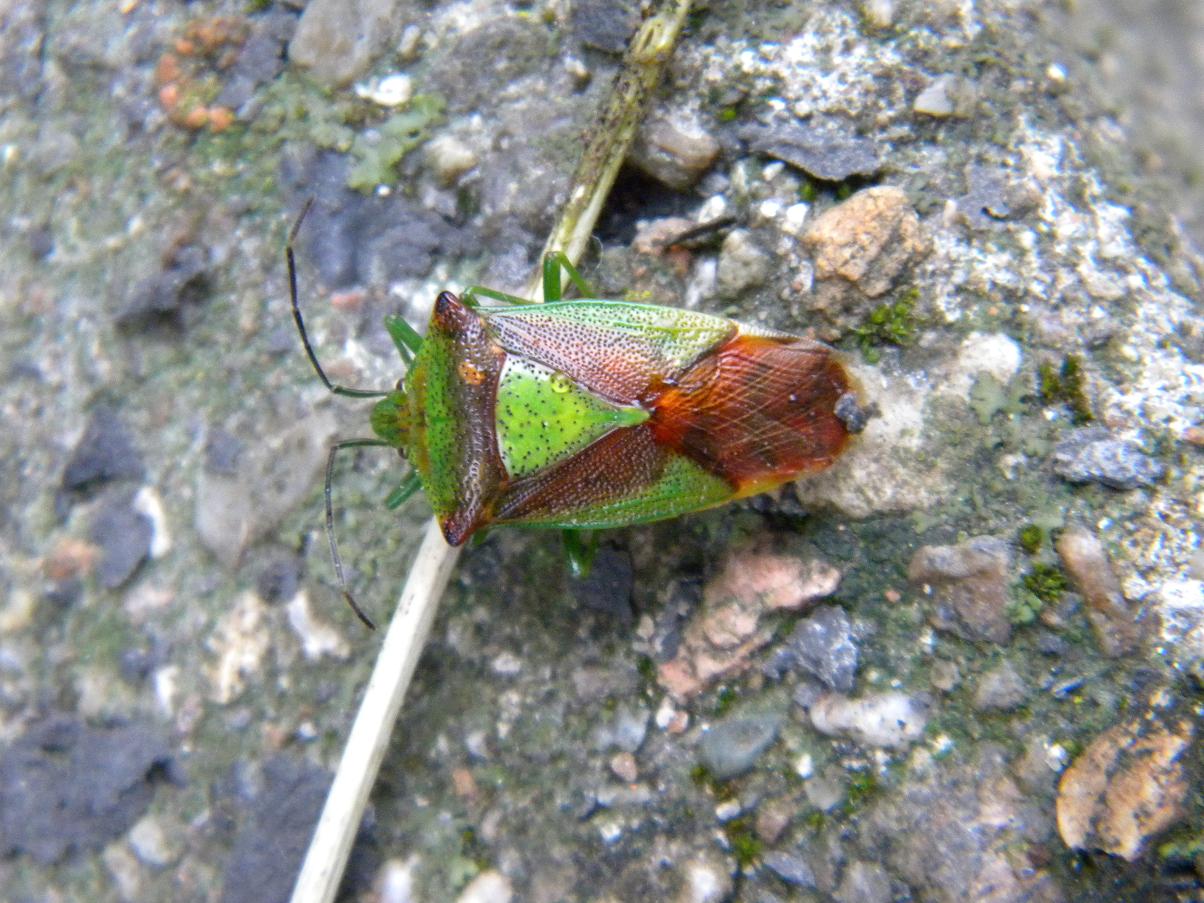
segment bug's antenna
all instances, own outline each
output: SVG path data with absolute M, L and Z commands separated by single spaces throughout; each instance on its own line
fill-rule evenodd
M 314 204 L 314 196 L 309 196 L 291 229 L 285 249 L 292 312 L 294 321 L 311 366 L 328 390 L 337 395 L 362 398 L 383 397 L 389 393 L 383 391 L 348 387 L 332 382 L 325 373 L 310 342 L 299 305 L 298 296 L 298 285 L 294 247 L 299 230 Z
M 371 630 L 376 630 L 376 625 L 360 607 L 347 588 L 341 557 L 338 550 L 334 527 L 332 492 L 332 480 L 334 463 L 337 452 L 346 448 L 374 446 L 389 446 L 386 442 L 376 439 L 355 439 L 333 442 L 329 448 L 325 471 L 324 497 L 325 501 L 325 527 L 334 568 L 343 598 L 359 619 Z

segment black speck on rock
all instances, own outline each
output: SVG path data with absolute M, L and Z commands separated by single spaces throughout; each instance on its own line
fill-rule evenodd
M 589 574 L 585 579 L 572 581 L 572 590 L 575 598 L 581 606 L 607 615 L 624 624 L 630 624 L 633 619 L 631 600 L 634 583 L 634 571 L 630 556 L 625 551 L 603 548 L 598 551 Z
M 247 806 L 251 811 L 235 838 L 232 851 L 226 866 L 221 896 L 222 903 L 273 903 L 289 899 L 331 780 L 327 772 L 298 758 L 279 756 L 266 761 L 263 770 L 263 788 Z M 366 831 L 361 826 L 342 884 L 343 898 L 350 898 L 367 891 L 375 869 L 375 854 Z
M 153 526 L 149 518 L 133 506 L 133 493 L 122 492 L 102 501 L 92 520 L 90 534 L 92 541 L 102 550 L 96 576 L 105 589 L 117 589 L 130 579 L 148 556 L 153 535 Z
M 166 776 L 172 765 L 171 749 L 161 731 L 151 724 L 137 722 L 105 727 L 92 727 L 70 715 L 54 713 L 33 724 L 0 754 L 0 853 L 7 855 L 24 852 L 45 865 L 59 861 L 72 852 L 98 850 L 125 832 L 144 814 L 152 799 L 157 779 Z
M 74 492 L 84 492 L 111 481 L 123 479 L 140 479 L 144 472 L 142 460 L 131 433 L 115 409 L 102 405 L 94 409 L 88 424 L 65 469 L 62 481 L 63 489 Z

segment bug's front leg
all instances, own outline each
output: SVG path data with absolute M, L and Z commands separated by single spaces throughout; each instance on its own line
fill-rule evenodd
M 543 280 L 544 300 L 550 302 L 563 300 L 563 288 L 561 280 L 561 271 L 563 270 L 580 293 L 582 298 L 594 298 L 594 294 L 577 269 L 563 252 L 555 251 L 545 256 L 543 263 Z

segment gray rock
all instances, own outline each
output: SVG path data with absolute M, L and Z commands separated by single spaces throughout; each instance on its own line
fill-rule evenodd
M 306 7 L 289 46 L 289 57 L 295 63 L 308 69 L 317 80 L 332 87 L 345 86 L 364 73 L 380 51 L 392 41 L 408 18 L 405 11 L 410 4 L 405 0 L 312 0 Z
M 274 435 L 266 433 L 240 457 L 236 474 L 215 474 L 202 470 L 197 481 L 195 525 L 202 543 L 227 566 L 235 565 L 245 548 L 263 536 L 306 495 L 312 491 L 326 457 L 328 443 L 335 430 L 334 418 L 328 410 L 297 421 L 293 426 Z
M 33 723 L 0 756 L 0 853 L 26 852 L 39 863 L 50 864 L 63 859 L 70 852 L 96 851 L 128 830 L 144 814 L 154 795 L 154 776 L 170 763 L 171 751 L 160 731 L 151 725 L 137 722 L 119 726 L 94 728 L 68 715 L 53 714 Z
M 853 637 L 852 622 L 841 607 L 825 605 L 816 608 L 812 614 L 797 623 L 788 641 L 790 650 L 794 653 L 799 666 L 816 677 L 828 687 L 846 693 L 852 690 L 858 661 L 858 649 Z
M 1021 705 L 1028 694 L 1029 686 L 1010 661 L 1005 661 L 982 675 L 977 686 L 974 699 L 974 707 L 980 711 L 995 710 L 1012 710 Z
M 772 850 L 764 855 L 762 859 L 765 866 L 779 878 L 790 885 L 798 887 L 815 887 L 815 876 L 809 864 L 800 856 L 791 852 Z
M 701 760 L 713 776 L 720 779 L 732 778 L 750 770 L 758 758 L 776 741 L 783 718 L 776 712 L 730 718 L 714 725 L 702 737 L 699 750 Z
M 150 518 L 133 507 L 133 496 L 127 492 L 104 501 L 93 517 L 90 533 L 91 539 L 102 550 L 96 572 L 98 581 L 106 589 L 116 589 L 128 581 L 149 555 L 154 530 Z
M 748 142 L 751 150 L 782 161 L 822 181 L 840 182 L 853 176 L 870 176 L 877 172 L 882 163 L 880 150 L 874 141 L 857 135 L 838 124 L 804 125 L 791 121 L 776 121 L 767 125 L 756 125 L 747 127 L 741 131 L 741 137 Z
M 892 896 L 889 875 L 880 865 L 859 860 L 850 863 L 847 867 L 842 881 L 834 896 L 838 903 L 890 903 Z
M 631 753 L 638 751 L 646 736 L 650 713 L 646 708 L 627 705 L 618 705 L 611 717 L 605 720 L 594 729 L 592 740 L 595 749 L 602 751 L 616 749 Z
M 679 111 L 673 110 L 646 121 L 639 131 L 629 156 L 629 161 L 651 177 L 677 191 L 684 191 L 692 187 L 714 162 L 720 150 L 719 142 L 705 130 L 698 120 Z
M 736 297 L 749 290 L 764 284 L 769 275 L 772 263 L 770 258 L 752 239 L 747 230 L 737 229 L 729 233 L 723 241 L 717 265 L 717 280 L 719 292 L 725 297 L 731 298 Z
M 1055 472 L 1068 481 L 1077 483 L 1094 482 L 1119 490 L 1128 490 L 1152 485 L 1161 479 L 1165 471 L 1161 464 L 1147 456 L 1133 443 L 1113 437 L 1107 429 L 1100 427 L 1086 427 L 1074 431 L 1055 447 L 1052 460 Z
M 62 480 L 63 489 L 71 491 L 86 491 L 107 482 L 123 479 L 140 479 L 144 472 L 142 460 L 131 433 L 114 408 L 102 405 L 94 409 L 83 434 L 65 468 Z

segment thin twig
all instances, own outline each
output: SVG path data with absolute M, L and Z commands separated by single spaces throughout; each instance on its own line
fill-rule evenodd
M 407 689 L 459 551 L 446 544 L 436 521 L 429 523 L 383 643 L 291 898 L 293 903 L 329 903 L 336 894 L 370 792 L 386 750 Z M 573 180 L 571 197 L 546 243 L 545 252 L 562 250 L 574 264 L 580 260 L 606 197 L 631 144 L 648 100 L 678 39 L 689 8 L 689 0 L 668 0 L 659 14 L 645 21 L 631 42 L 625 61 Z M 527 295 L 533 300 L 542 301 L 542 285 L 537 279 Z

